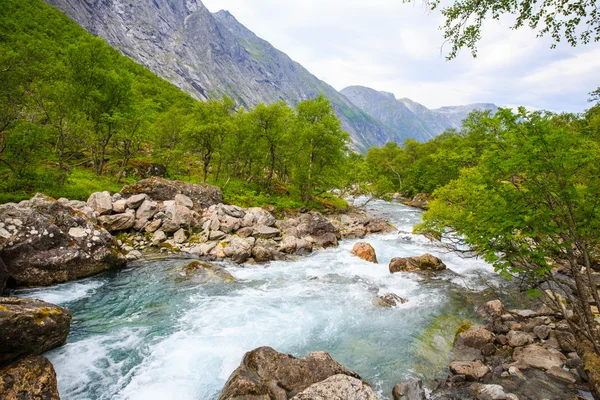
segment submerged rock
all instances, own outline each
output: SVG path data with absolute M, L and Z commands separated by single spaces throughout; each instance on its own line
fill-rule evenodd
M 31 356 L 24 359 L 6 366 L 0 369 L 0 397 L 4 400 L 60 400 L 57 385 L 56 373 L 50 361 L 41 356 Z
M 377 306 L 388 307 L 394 307 L 408 302 L 408 300 L 401 297 L 393 293 L 389 293 L 378 297 L 373 300 L 373 304 Z
M 82 212 L 64 205 L 53 199 L 42 195 L 37 195 L 30 200 L 19 205 L 11 203 L 0 205 L 0 220 L 8 226 L 9 237 L 0 236 L 0 257 L 4 262 L 9 274 L 18 286 L 43 286 L 84 277 L 111 269 L 125 266 L 126 262 L 125 258 L 117 249 L 116 243 L 106 230 L 98 227 Z
M 373 247 L 369 243 L 363 242 L 359 242 L 354 245 L 351 251 L 352 254 L 366 261 L 370 262 L 377 263 L 376 253 Z
M 206 282 L 235 282 L 235 278 L 228 272 L 224 268 L 219 266 L 198 261 L 193 261 L 184 266 L 181 271 L 184 276 L 188 278 L 192 278 L 197 281 Z
M 347 375 L 339 374 L 330 377 L 320 382 L 314 384 L 292 398 L 292 400 L 378 400 L 378 398 L 369 385 L 362 381 L 353 377 Z
M 403 258 L 393 258 L 390 262 L 389 267 L 390 273 L 403 272 L 437 271 L 441 271 L 446 269 L 446 265 L 442 261 L 442 260 L 430 254 L 423 254 L 425 255 Z
M 314 352 L 303 358 L 297 358 L 287 354 L 280 353 L 269 347 L 261 347 L 245 354 L 241 365 L 232 373 L 219 397 L 219 400 L 242 399 L 286 400 L 305 390 L 316 383 L 321 382 L 330 377 L 341 374 L 357 379 L 361 379 L 359 375 L 349 370 L 334 360 L 326 352 Z M 309 397 L 302 397 L 303 400 Z
M 15 298 L 0 298 L 0 365 L 26 355 L 39 354 L 65 344 L 70 329 L 71 315 L 68 309 L 57 306 L 40 300 Z

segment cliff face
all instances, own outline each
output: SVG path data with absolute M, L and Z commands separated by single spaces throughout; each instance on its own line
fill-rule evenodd
M 262 102 L 271 103 L 282 100 L 293 106 L 300 101 L 312 98 L 322 93 L 331 100 L 345 130 L 349 132 L 356 148 L 363 151 L 373 145 L 381 145 L 395 136 L 379 122 L 369 116 L 333 88 L 311 74 L 303 67 L 243 26 L 227 10 L 212 14 L 201 2 L 194 0 L 142 0 L 138 1 L 118 0 L 45 0 L 50 4 L 58 8 L 91 33 L 101 37 L 123 53 L 199 99 L 219 98 L 225 95 L 232 97 L 242 106 L 250 107 Z

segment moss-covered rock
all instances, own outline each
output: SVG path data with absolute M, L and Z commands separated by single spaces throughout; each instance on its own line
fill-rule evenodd
M 57 385 L 56 374 L 52 365 L 45 357 L 39 356 L 31 356 L 24 359 L 6 366 L 0 370 L 0 397 L 4 400 L 60 400 Z

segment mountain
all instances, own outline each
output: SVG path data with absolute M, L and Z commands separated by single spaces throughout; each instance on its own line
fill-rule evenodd
M 198 0 L 46 0 L 91 33 L 105 39 L 108 43 L 147 68 L 199 99 L 219 98 L 225 95 L 232 97 L 242 106 L 251 107 L 263 102 L 270 103 L 282 100 L 293 106 L 300 101 L 313 98 L 322 93 L 331 100 L 344 129 L 349 132 L 356 149 L 363 151 L 374 145 L 383 145 L 395 135 L 380 122 L 370 116 L 333 88 L 313 75 L 298 63 L 260 38 L 240 23 L 227 11 L 212 13 Z
M 473 110 L 488 110 L 497 111 L 497 107 L 493 104 L 482 103 L 451 107 L 444 107 L 432 110 L 407 98 L 398 99 L 391 93 L 376 90 L 361 86 L 350 86 L 340 92 L 365 112 L 380 122 L 396 135 L 392 140 L 401 144 L 407 138 L 412 138 L 422 142 L 429 140 L 447 130 L 453 128 L 460 129 L 464 118 Z

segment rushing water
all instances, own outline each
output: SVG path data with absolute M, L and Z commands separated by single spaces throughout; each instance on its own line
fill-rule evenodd
M 351 255 L 350 250 L 357 240 L 344 240 L 338 248 L 322 251 L 292 262 L 280 262 L 242 267 L 231 264 L 223 264 L 237 279 L 237 283 L 199 284 L 180 280 L 176 270 L 190 260 L 180 259 L 144 261 L 130 265 L 127 269 L 49 288 L 19 291 L 16 295 L 39 298 L 70 308 L 74 317 L 67 345 L 47 353 L 57 372 L 62 399 L 215 399 L 232 371 L 238 366 L 245 352 L 261 346 L 270 346 L 279 351 L 301 356 L 316 350 L 323 350 L 370 382 L 382 399 L 390 397 L 392 387 L 402 379 L 411 376 L 431 377 L 427 373 L 440 372 L 446 356 L 444 351 L 462 317 L 472 317 L 473 305 L 465 303 L 464 293 L 481 290 L 482 275 L 494 280 L 491 267 L 480 260 L 465 260 L 434 246 L 425 238 L 411 233 L 412 227 L 420 221 L 421 212 L 398 204 L 377 201 L 368 204 L 369 212 L 387 217 L 401 232 L 364 238 L 376 249 L 379 265 L 368 263 Z M 387 265 L 392 257 L 420 255 L 427 252 L 440 256 L 452 271 L 442 275 L 441 279 L 427 281 L 410 274 L 390 274 Z M 410 300 L 393 310 L 374 306 L 371 302 L 375 296 L 392 292 Z

